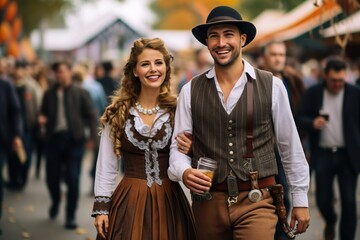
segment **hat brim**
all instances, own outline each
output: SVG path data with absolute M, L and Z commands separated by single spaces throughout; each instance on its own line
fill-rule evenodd
M 240 20 L 231 20 L 227 21 L 222 20 L 222 21 L 208 23 L 206 24 L 202 24 L 197 26 L 192 29 L 192 32 L 195 38 L 201 43 L 206 46 L 207 45 L 206 41 L 208 28 L 215 25 L 224 24 L 231 24 L 236 26 L 240 28 L 241 34 L 246 34 L 247 38 L 245 43 L 243 47 L 244 47 L 248 44 L 255 38 L 256 34 L 256 28 L 251 22 Z

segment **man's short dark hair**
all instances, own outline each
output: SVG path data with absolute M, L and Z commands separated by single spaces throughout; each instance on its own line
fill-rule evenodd
M 108 74 L 113 70 L 113 65 L 111 61 L 104 61 L 102 64 L 102 66 L 104 70 L 105 73 Z
M 52 71 L 57 72 L 59 68 L 61 65 L 65 65 L 68 69 L 71 69 L 72 68 L 71 64 L 65 61 L 57 61 L 59 62 L 54 62 L 51 67 Z
M 342 58 L 338 57 L 332 57 L 328 59 L 324 70 L 326 74 L 329 73 L 330 70 L 334 70 L 334 71 L 338 72 L 342 70 L 345 70 L 347 67 L 346 63 Z

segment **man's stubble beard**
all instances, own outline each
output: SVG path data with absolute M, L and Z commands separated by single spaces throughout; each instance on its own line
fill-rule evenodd
M 229 60 L 227 62 L 223 63 L 217 60 L 217 58 L 212 54 L 211 54 L 213 58 L 215 63 L 220 66 L 223 67 L 228 67 L 233 65 L 240 56 L 240 51 L 236 51 L 235 53 L 234 49 L 232 49 L 232 53 Z

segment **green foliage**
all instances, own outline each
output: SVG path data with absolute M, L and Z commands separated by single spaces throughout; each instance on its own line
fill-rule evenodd
M 156 29 L 189 29 L 195 25 L 204 21 L 209 11 L 214 7 L 220 5 L 227 5 L 235 8 L 240 11 L 241 14 L 244 19 L 250 20 L 259 15 L 263 11 L 267 9 L 282 9 L 286 12 L 294 8 L 306 0 L 153 0 L 150 6 L 152 11 L 156 14 L 158 20 L 156 22 L 153 27 Z
M 63 26 L 64 22 L 64 12 L 75 10 L 74 0 L 17 0 L 18 3 L 19 13 L 22 18 L 23 26 L 23 33 L 28 36 L 31 32 L 31 31 L 39 27 L 39 25 L 42 20 L 46 20 L 52 26 L 58 27 Z M 87 2 L 94 0 L 82 0 L 80 1 Z
M 241 13 L 245 12 L 244 13 L 247 17 L 244 18 L 251 19 L 252 19 L 259 15 L 262 12 L 267 9 L 281 9 L 287 12 L 293 9 L 297 6 L 303 3 L 306 0 L 270 0 L 272 1 L 266 0 L 242 0 L 241 2 L 240 0 L 240 5 Z
M 203 22 L 206 18 L 209 11 L 213 8 L 220 5 L 227 5 L 233 7 L 238 6 L 238 0 L 153 0 L 150 6 L 151 10 L 156 14 L 157 20 L 153 27 L 156 29 L 168 29 L 187 30 L 195 25 Z

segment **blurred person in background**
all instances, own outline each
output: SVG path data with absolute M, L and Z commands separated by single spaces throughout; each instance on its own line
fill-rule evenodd
M 282 80 L 286 88 L 289 98 L 291 110 L 294 116 L 297 109 L 302 95 L 304 91 L 304 85 L 302 80 L 300 77 L 301 74 L 296 72 L 295 68 L 292 67 L 286 64 L 286 46 L 284 42 L 274 42 L 267 43 L 263 50 L 263 66 L 259 67 L 263 69 L 271 72 L 275 76 Z M 276 161 L 278 169 L 278 174 L 275 176 L 276 182 L 282 184 L 284 188 L 284 202 L 288 215 L 290 212 L 291 206 L 289 189 L 284 169 L 282 164 L 280 155 L 277 147 L 275 144 L 275 151 Z M 288 239 L 282 229 L 281 222 L 279 221 L 276 228 L 275 237 L 276 240 Z
M 11 81 L 10 80 L 9 74 L 10 70 L 9 68 L 10 68 L 8 61 L 8 59 L 4 57 L 0 57 L 0 79 Z
M 38 120 L 41 127 L 45 127 L 46 132 L 45 137 L 46 145 L 45 149 L 46 155 L 46 181 L 52 202 L 49 211 L 49 218 L 54 219 L 57 217 L 61 198 L 61 183 L 64 178 L 67 187 L 66 208 L 66 214 L 65 229 L 73 229 L 77 227 L 75 216 L 80 192 L 79 187 L 80 176 L 85 143 L 90 147 L 95 145 L 98 138 L 97 132 L 97 123 L 95 110 L 88 92 L 72 83 L 72 76 L 71 65 L 65 62 L 57 62 L 52 65 L 52 69 L 55 75 L 56 83 L 45 92 L 42 104 L 41 112 Z M 87 140 L 85 136 L 85 130 L 86 126 L 90 131 L 90 136 Z
M 110 96 L 112 96 L 114 92 L 117 88 L 119 85 L 119 84 L 114 78 L 112 74 L 113 74 L 114 67 L 112 62 L 110 61 L 106 61 L 102 63 L 102 68 L 104 72 L 104 76 L 96 80 L 102 84 L 102 85 L 106 94 L 108 103 L 112 102 L 111 101 Z
M 4 183 L 3 178 L 3 168 L 4 164 L 10 160 L 10 157 L 13 151 L 17 151 L 23 147 L 21 136 L 23 135 L 22 128 L 22 121 L 20 109 L 20 104 L 17 95 L 13 86 L 9 81 L 4 80 L 0 78 L 0 220 L 2 216 L 4 194 L 3 187 Z M 1 228 L 0 233 L 1 235 Z
M 49 88 L 52 83 L 51 82 L 49 77 L 48 66 L 48 65 L 41 60 L 40 59 L 36 59 L 32 64 L 32 76 L 38 84 L 40 88 L 41 98 L 42 99 L 45 91 Z M 45 131 L 44 127 L 39 126 L 38 122 L 37 121 L 37 126 L 35 134 L 35 140 L 36 160 L 35 175 L 37 179 L 39 179 L 42 160 L 42 158 L 44 154 L 44 144 Z
M 99 80 L 100 79 L 104 77 L 104 69 L 102 63 L 96 63 L 94 69 L 94 77 L 98 82 Z
M 355 59 L 353 63 L 353 64 L 354 80 L 355 84 L 360 87 L 360 57 L 356 59 Z
M 30 79 L 26 72 L 28 64 L 25 60 L 18 60 L 15 64 L 13 73 L 11 75 L 15 90 L 19 100 L 21 113 L 23 120 L 22 122 L 23 132 L 22 138 L 24 145 L 26 155 L 25 159 L 14 152 L 8 162 L 9 172 L 9 180 L 7 184 L 7 187 L 12 190 L 20 190 L 24 188 L 27 182 L 29 170 L 31 166 L 32 160 L 33 139 L 35 132 L 40 103 L 38 102 L 37 91 L 32 83 L 30 83 Z
M 184 73 L 182 77 L 179 82 L 177 91 L 180 93 L 182 87 L 195 76 L 204 72 L 210 69 L 213 65 L 213 60 L 207 49 L 208 48 L 201 47 L 203 48 L 199 48 L 194 51 L 194 60 L 193 58 L 194 63 L 195 64 L 188 69 L 184 69 Z
M 89 68 L 87 63 L 80 63 L 75 65 L 73 71 L 73 79 L 76 79 L 80 87 L 84 88 L 90 95 L 91 99 L 96 111 L 96 117 L 98 124 L 98 128 L 101 128 L 100 119 L 107 105 L 106 95 L 102 85 L 97 81 L 90 75 Z M 90 171 L 90 175 L 93 181 L 91 187 L 91 195 L 93 195 L 95 176 L 96 165 L 99 147 L 97 143 L 93 148 L 93 157 L 92 166 Z
M 319 61 L 315 59 L 309 59 L 309 60 L 302 64 L 302 71 L 304 75 L 304 79 L 303 81 L 306 89 L 320 82 L 321 74 L 321 67 Z
M 106 94 L 104 90 L 103 85 L 97 81 L 95 79 L 91 74 L 89 63 L 85 62 L 81 62 L 75 66 L 74 71 L 79 74 L 80 79 L 79 79 L 81 82 L 80 86 L 82 87 L 89 92 L 91 98 L 95 107 L 96 113 L 96 114 L 100 119 L 100 117 L 103 113 L 107 105 Z
M 360 169 L 360 89 L 357 87 L 345 82 L 347 74 L 347 66 L 345 61 L 341 57 L 332 57 L 326 58 L 324 70 L 324 81 L 317 84 L 307 89 L 302 98 L 297 117 L 298 126 L 308 131 L 309 137 L 311 156 L 311 163 L 315 173 L 315 190 L 317 206 L 325 222 L 324 236 L 325 240 L 335 240 L 335 228 L 337 220 L 337 215 L 334 206 L 334 190 L 333 185 L 336 176 L 340 193 L 341 204 L 340 233 L 340 240 L 354 240 L 356 231 L 357 221 L 356 198 L 357 180 Z

